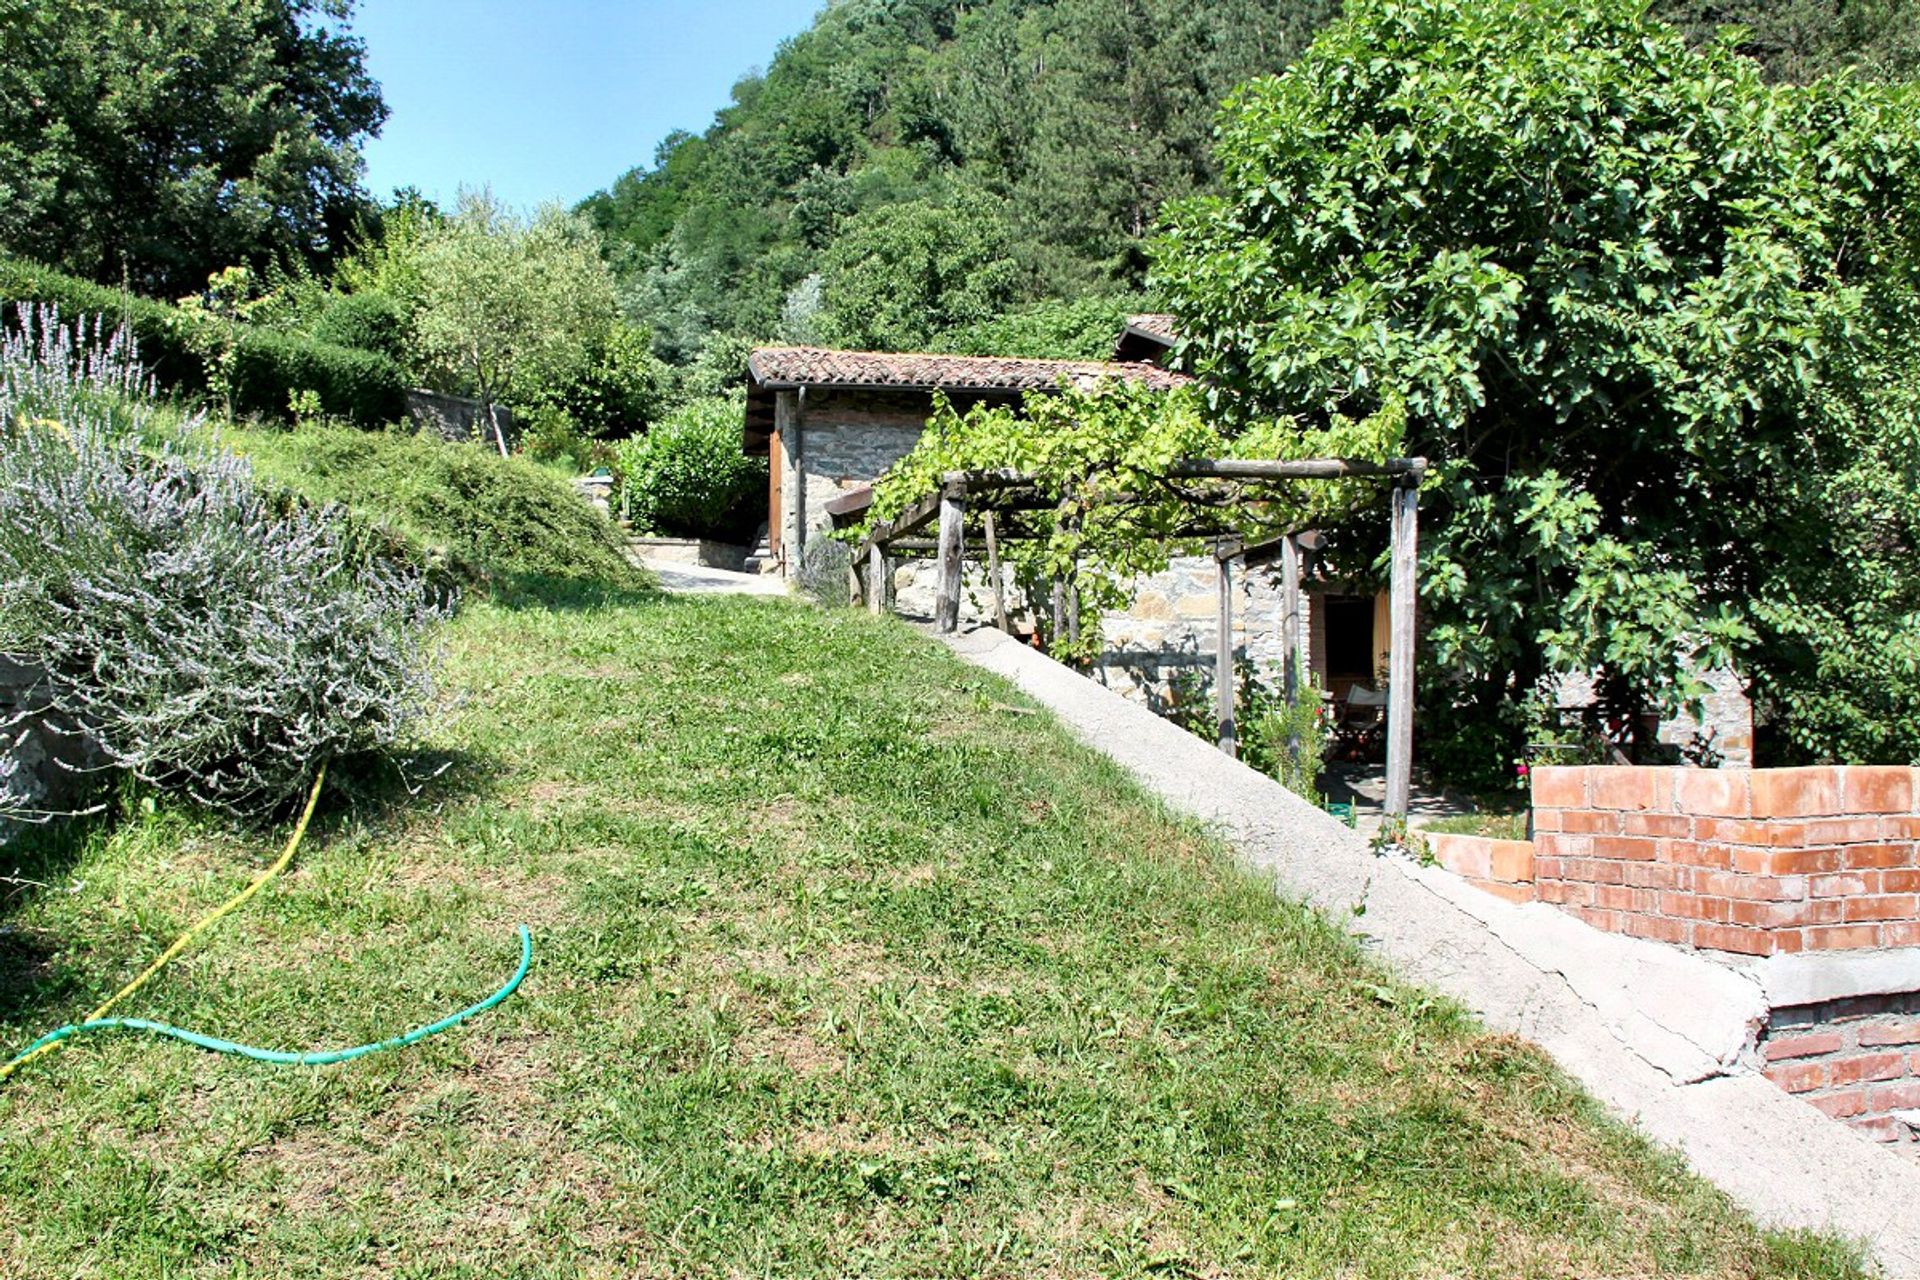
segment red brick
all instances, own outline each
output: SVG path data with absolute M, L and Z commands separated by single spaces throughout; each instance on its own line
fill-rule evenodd
M 1731 904 L 1728 899 L 1716 897 L 1702 897 L 1690 894 L 1670 892 L 1660 895 L 1661 913 L 1681 919 L 1700 920 L 1724 924 L 1731 919 Z
M 1829 1078 L 1833 1085 L 1838 1086 L 1865 1081 L 1881 1081 L 1899 1078 L 1907 1073 L 1907 1056 L 1899 1052 L 1881 1052 L 1834 1058 L 1828 1062 Z
M 1590 853 L 1592 836 L 1536 832 L 1535 841 L 1536 857 L 1581 857 Z
M 1704 843 L 1692 840 L 1670 840 L 1661 843 L 1659 855 L 1662 860 L 1689 866 L 1704 867 L 1724 871 L 1733 867 L 1735 850 L 1722 843 Z
M 1593 808 L 1632 811 L 1653 809 L 1660 806 L 1665 794 L 1671 795 L 1670 787 L 1661 786 L 1668 774 L 1666 769 L 1644 766 L 1617 766 L 1594 769 L 1590 785 L 1591 801 Z
M 1611 859 L 1583 858 L 1567 860 L 1564 878 L 1594 884 L 1619 884 L 1624 882 L 1627 864 Z
M 1537 808 L 1583 808 L 1587 802 L 1587 779 L 1589 771 L 1586 767 L 1536 766 L 1530 770 L 1529 777 L 1533 804 Z
M 1622 864 L 1623 883 L 1636 887 L 1664 889 L 1685 889 L 1691 887 L 1693 872 L 1690 867 L 1677 866 L 1665 861 L 1656 861 L 1651 863 Z
M 1628 935 L 1676 945 L 1687 945 L 1691 939 L 1691 927 L 1687 922 L 1658 916 L 1637 914 L 1628 917 L 1624 922 L 1623 932 Z
M 1775 874 L 1814 874 L 1839 872 L 1843 866 L 1843 854 L 1839 848 L 1805 848 L 1801 849 L 1775 849 L 1766 854 L 1767 867 Z
M 1774 851 L 1770 849 L 1738 846 L 1731 849 L 1729 861 L 1731 869 L 1747 875 L 1772 875 L 1777 874 L 1773 863 Z
M 1766 901 L 1786 901 L 1797 900 L 1805 896 L 1808 885 L 1806 879 L 1798 877 L 1751 876 L 1722 872 L 1701 872 L 1695 878 L 1696 889 L 1701 893 L 1739 899 Z
M 1749 770 L 1711 770 L 1690 768 L 1677 771 L 1674 784 L 1675 804 L 1678 812 L 1703 816 L 1746 818 L 1751 812 L 1751 791 Z
M 1879 876 L 1856 873 L 1840 873 L 1827 875 L 1815 875 L 1808 879 L 1809 895 L 1816 898 L 1857 896 L 1876 892 L 1880 889 Z
M 1533 809 L 1530 820 L 1531 827 L 1536 835 L 1542 832 L 1560 832 L 1565 811 L 1557 809 Z
M 1877 1111 L 1887 1111 L 1920 1108 L 1920 1081 L 1902 1080 L 1891 1083 L 1876 1084 L 1869 1089 L 1868 1102 L 1871 1109 Z
M 1865 1090 L 1854 1088 L 1806 1098 L 1809 1103 L 1833 1119 L 1845 1119 L 1860 1115 L 1866 1111 L 1868 1106 Z
M 1890 1143 L 1906 1141 L 1910 1135 L 1910 1127 L 1890 1116 L 1865 1116 L 1848 1121 L 1850 1127 L 1879 1142 Z
M 1569 882 L 1552 879 L 1544 879 L 1536 882 L 1536 896 L 1539 901 L 1552 905 L 1562 905 L 1568 902 L 1571 891 Z
M 1864 1046 L 1920 1044 L 1920 1020 L 1888 1023 L 1865 1023 L 1858 1027 L 1858 1043 Z
M 1908 921 L 1888 922 L 1881 926 L 1882 937 L 1881 944 L 1887 947 L 1907 947 L 1920 946 L 1920 922 Z
M 1439 865 L 1457 874 L 1468 877 L 1491 878 L 1489 841 L 1472 836 L 1442 833 L 1424 835 L 1424 840 L 1430 854 Z
M 1658 907 L 1658 895 L 1656 891 L 1619 885 L 1601 885 L 1596 888 L 1594 905 L 1601 908 L 1636 913 L 1654 913 Z
M 1920 916 L 1920 899 L 1912 895 L 1881 895 L 1844 899 L 1846 922 L 1865 921 L 1912 920 Z
M 1834 818 L 1807 822 L 1804 826 L 1804 837 L 1809 846 L 1864 844 L 1880 841 L 1883 833 L 1883 821 L 1879 816 Z
M 1764 821 L 1704 818 L 1697 818 L 1695 822 L 1695 836 L 1703 840 L 1723 841 L 1732 844 L 1741 844 L 1763 846 L 1770 844 L 1770 824 Z
M 1920 868 L 1903 867 L 1884 870 L 1882 874 L 1882 891 L 1889 893 L 1909 893 L 1920 892 Z
M 1762 1047 L 1767 1061 L 1772 1062 L 1790 1059 L 1820 1056 L 1833 1053 L 1845 1047 L 1845 1038 L 1834 1032 L 1817 1032 L 1767 1039 Z
M 1796 928 L 1805 923 L 1803 915 L 1804 904 L 1799 902 L 1770 902 L 1738 900 L 1731 902 L 1729 920 L 1736 925 L 1767 929 Z
M 1524 904 L 1537 900 L 1535 887 L 1531 882 L 1517 883 L 1475 879 L 1470 879 L 1469 883 L 1478 889 L 1511 902 Z
M 1491 879 L 1514 883 L 1531 881 L 1534 877 L 1535 850 L 1531 842 L 1518 840 L 1496 840 L 1491 842 L 1490 857 L 1492 872 Z
M 1845 864 L 1849 869 L 1884 868 L 1902 868 L 1911 866 L 1913 862 L 1912 846 L 1902 844 L 1877 844 L 1873 845 L 1853 845 L 1842 850 Z
M 1562 833 L 1580 835 L 1612 835 L 1620 833 L 1623 815 L 1617 812 L 1589 810 L 1567 810 L 1562 814 L 1561 828 Z
M 1846 918 L 1845 910 L 1848 899 L 1842 898 L 1808 899 L 1799 904 L 1802 909 L 1801 921 L 1805 925 L 1828 925 L 1844 923 Z
M 1827 1064 L 1821 1061 L 1791 1062 L 1767 1066 L 1764 1070 L 1765 1076 L 1777 1086 L 1790 1093 L 1802 1093 L 1826 1087 L 1828 1080 Z
M 1803 768 L 1754 770 L 1750 773 L 1754 816 L 1797 817 L 1837 814 L 1843 812 L 1840 772 L 1836 767 L 1819 766 Z
M 1620 836 L 1596 836 L 1593 840 L 1593 853 L 1595 857 L 1625 860 L 1652 860 L 1657 852 L 1657 842 L 1651 838 Z
M 1905 813 L 1914 810 L 1916 802 L 1915 769 L 1899 766 L 1853 766 L 1841 770 L 1845 801 L 1849 811 L 1860 813 Z
M 1621 815 L 1623 833 L 1632 836 L 1652 836 L 1670 839 L 1690 838 L 1692 825 L 1691 819 L 1683 815 L 1662 813 L 1628 813 Z
M 1770 955 L 1777 947 L 1775 936 L 1764 932 L 1721 925 L 1702 923 L 1694 927 L 1693 943 L 1697 948 L 1719 950 L 1754 955 Z
M 1871 948 L 1880 945 L 1881 936 L 1879 927 L 1871 924 L 1810 927 L 1804 930 L 1804 945 L 1806 950 L 1841 950 Z
M 1908 816 L 1906 817 L 1890 817 L 1883 819 L 1883 838 L 1893 840 L 1904 840 L 1911 841 L 1920 840 L 1920 816 Z

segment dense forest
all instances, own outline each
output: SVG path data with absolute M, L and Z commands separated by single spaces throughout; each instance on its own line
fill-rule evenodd
M 1143 298 L 1147 243 L 1162 205 L 1209 184 L 1214 115 L 1231 88 L 1256 75 L 1284 70 L 1341 7 L 1332 0 L 839 0 L 783 46 L 769 68 L 741 79 L 728 106 L 704 133 L 669 136 L 649 166 L 634 169 L 580 206 L 606 236 L 630 317 L 651 329 L 659 355 L 683 363 L 715 333 L 895 348 L 938 345 L 1018 354 L 1097 354 L 1111 337 L 1110 317 Z M 1776 78 L 1803 79 L 1846 67 L 1874 77 L 1909 76 L 1920 64 L 1920 16 L 1903 0 L 1660 0 L 1655 10 L 1703 42 L 1738 23 L 1732 39 Z M 1045 303 L 1066 298 L 1082 304 L 1066 317 Z M 1024 325 L 1017 312 L 1041 304 Z

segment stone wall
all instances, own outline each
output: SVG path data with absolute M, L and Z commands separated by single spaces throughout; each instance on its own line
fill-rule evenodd
M 1901 1145 L 1909 1153 L 1920 1154 L 1920 999 L 1920 993 L 1864 996 L 1773 1010 L 1760 1046 L 1765 1060 L 1765 1074 L 1776 1085 L 1880 1141 Z
M 1137 579 L 1133 606 L 1103 619 L 1104 652 L 1088 674 L 1106 686 L 1164 713 L 1171 708 L 1173 681 L 1184 672 L 1198 672 L 1210 691 L 1216 658 L 1218 600 L 1215 562 L 1211 557 L 1177 557 L 1166 570 Z M 1235 670 L 1250 664 L 1255 675 L 1277 685 L 1284 672 L 1280 590 L 1272 575 L 1260 569 L 1244 576 L 1236 565 L 1233 578 Z M 932 559 L 904 560 L 894 573 L 895 608 L 908 616 L 932 617 L 938 574 Z M 991 593 L 983 564 L 973 558 L 979 549 L 969 541 L 960 613 L 963 622 L 992 622 Z M 1016 616 L 1026 608 L 1024 596 L 1014 587 L 1012 570 L 1003 568 L 1007 607 Z
M 437 435 L 449 441 L 494 443 L 492 428 L 483 418 L 479 401 L 421 389 L 409 389 L 406 394 L 406 405 L 409 418 L 417 430 Z M 510 449 L 516 447 L 520 434 L 520 428 L 512 412 L 503 406 L 496 406 L 498 421 Z
M 1681 945 L 1751 955 L 1920 946 L 1920 770 L 1899 766 L 1741 770 L 1641 767 L 1540 767 L 1532 772 L 1536 896 L 1602 928 Z
M 788 550 L 789 575 L 799 563 L 799 550 L 811 535 L 829 526 L 825 503 L 853 489 L 865 486 L 913 449 L 924 430 L 928 411 L 925 394 L 871 391 L 821 391 L 810 395 L 802 406 L 795 391 L 778 393 L 776 415 L 782 459 L 782 542 Z

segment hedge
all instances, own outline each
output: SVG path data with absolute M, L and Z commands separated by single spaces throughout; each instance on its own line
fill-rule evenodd
M 234 410 L 239 413 L 286 420 L 293 392 L 310 389 L 319 395 L 323 411 L 369 428 L 404 419 L 408 377 L 398 362 L 380 353 L 357 350 L 274 330 L 241 327 L 233 371 Z M 141 359 L 164 387 L 194 392 L 207 389 L 205 366 L 173 322 L 175 307 L 17 259 L 0 257 L 0 303 L 7 304 L 0 324 L 15 325 L 12 303 L 38 301 L 56 304 L 68 319 L 95 313 L 127 325 L 138 342 Z
M 261 329 L 244 329 L 236 351 L 232 376 L 235 413 L 287 418 L 291 394 L 303 390 L 317 391 L 324 412 L 370 428 L 402 420 L 406 414 L 407 375 L 393 359 L 379 354 L 318 342 L 297 335 Z

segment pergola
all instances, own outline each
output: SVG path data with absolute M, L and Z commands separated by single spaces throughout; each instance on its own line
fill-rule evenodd
M 1390 622 L 1385 813 L 1390 820 L 1405 820 L 1411 784 L 1418 492 L 1428 463 L 1421 457 L 1374 462 L 1344 459 L 1294 460 L 1189 459 L 1172 465 L 1163 478 L 1170 483 L 1196 482 L 1204 488 L 1184 501 L 1193 518 L 1169 535 L 1177 539 L 1212 540 L 1218 580 L 1218 635 L 1215 668 L 1219 749 L 1232 756 L 1238 753 L 1235 695 L 1232 576 L 1235 560 L 1246 569 L 1278 560 L 1282 581 L 1283 689 L 1289 704 L 1297 702 L 1301 687 L 1301 529 L 1247 544 L 1218 516 L 1223 492 L 1245 502 L 1249 490 L 1282 483 L 1377 478 L 1390 482 Z M 1038 536 L 1021 522 L 1022 513 L 1059 510 L 1060 497 L 1045 493 L 1033 477 L 1010 471 L 955 472 L 944 474 L 940 487 L 915 501 L 893 519 L 876 525 L 860 543 L 852 565 L 856 593 L 875 614 L 887 609 L 894 560 L 903 552 L 934 552 L 938 567 L 934 628 L 944 634 L 957 630 L 963 585 L 966 528 L 970 515 L 979 515 L 996 624 L 1008 628 L 999 561 L 1000 541 Z M 1054 631 L 1078 635 L 1077 597 L 1056 580 L 1052 590 Z M 1105 504 L 1138 504 L 1146 500 L 1132 494 L 1095 495 L 1090 500 Z M 937 520 L 937 539 L 930 544 L 917 534 Z

